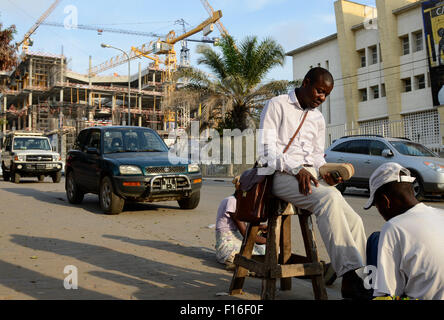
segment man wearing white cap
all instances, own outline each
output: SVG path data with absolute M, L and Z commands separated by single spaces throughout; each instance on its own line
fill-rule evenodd
M 444 300 L 444 210 L 433 208 L 417 201 L 414 195 L 412 184 L 415 178 L 410 176 L 410 172 L 398 164 L 391 162 L 382 165 L 374 171 L 370 179 L 370 197 L 364 209 L 368 209 L 375 205 L 380 214 L 387 222 L 383 225 L 378 242 L 377 269 L 374 296 L 405 296 L 416 299 Z

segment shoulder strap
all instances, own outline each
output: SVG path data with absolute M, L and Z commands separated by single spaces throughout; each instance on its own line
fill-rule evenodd
M 286 153 L 290 146 L 294 140 L 296 136 L 299 132 L 308 114 L 308 112 L 307 110 L 304 114 L 303 118 L 299 126 L 294 134 L 287 145 L 283 152 L 284 153 Z

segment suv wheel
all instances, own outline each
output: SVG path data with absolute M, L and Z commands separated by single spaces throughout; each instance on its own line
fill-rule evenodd
M 79 204 L 83 201 L 84 195 L 84 193 L 80 191 L 76 183 L 75 182 L 73 172 L 69 172 L 66 179 L 66 187 L 65 185 L 68 201 L 72 204 Z
M 9 171 L 8 173 L 5 169 L 5 167 L 3 163 L 2 164 L 3 179 L 4 181 L 8 181 L 10 180 L 10 176 Z
M 107 176 L 102 179 L 100 186 L 99 199 L 101 209 L 107 214 L 112 214 L 112 215 L 121 213 L 123 209 L 125 200 L 120 197 L 114 193 L 112 182 L 110 178 Z
M 45 177 L 44 175 L 39 175 L 38 177 L 38 181 L 41 182 L 43 182 Z
M 20 181 L 21 177 L 19 173 L 14 173 L 16 172 L 12 173 L 12 182 L 16 183 L 16 184 L 20 183 Z
M 413 183 L 414 194 L 417 200 L 419 201 L 423 201 L 424 199 L 424 188 L 423 190 L 422 180 L 419 176 L 419 175 L 413 172 L 412 171 L 411 175 L 416 178 L 414 182 Z
M 195 209 L 198 205 L 200 201 L 200 191 L 199 191 L 192 194 L 191 197 L 180 200 L 178 200 L 178 203 L 181 209 L 186 209 L 190 210 L 191 209 Z
M 52 178 L 53 183 L 59 183 L 61 180 L 61 171 L 59 171 L 57 172 L 51 176 Z

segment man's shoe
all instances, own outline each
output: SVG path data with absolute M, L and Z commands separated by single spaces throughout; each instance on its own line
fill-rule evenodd
M 373 290 L 364 288 L 363 280 L 353 271 L 350 271 L 343 275 L 342 281 L 341 294 L 344 299 L 359 300 L 371 300 L 373 295 Z

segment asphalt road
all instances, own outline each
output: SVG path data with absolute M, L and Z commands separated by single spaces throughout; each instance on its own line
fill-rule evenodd
M 261 284 L 259 279 L 247 278 L 244 288 L 245 294 L 231 297 L 225 295 L 228 290 L 232 274 L 214 260 L 214 227 L 217 208 L 221 200 L 233 192 L 231 183 L 222 179 L 205 179 L 201 196 L 201 203 L 197 209 L 189 211 L 180 210 L 176 202 L 166 202 L 154 204 L 135 204 L 126 206 L 122 214 L 114 216 L 101 214 L 97 196 L 87 195 L 81 205 L 69 205 L 64 190 L 64 180 L 58 184 L 52 183 L 49 177 L 42 184 L 33 179 L 25 179 L 19 184 L 0 181 L 0 299 L 172 299 L 190 299 L 194 300 L 209 299 L 259 299 Z M 363 219 L 367 234 L 380 229 L 384 222 L 374 208 L 368 211 L 362 209 L 367 197 L 363 191 L 355 190 L 344 196 Z M 278 292 L 277 299 L 313 299 L 311 283 L 305 280 L 293 279 L 293 289 L 289 292 Z M 64 279 L 69 273 L 64 273 L 65 266 L 76 266 L 78 273 L 78 289 L 64 289 Z M 303 254 L 298 224 L 295 219 L 292 226 L 294 251 Z M 340 280 L 327 289 L 330 299 L 339 299 Z M 322 259 L 329 260 L 322 241 L 318 235 L 318 242 Z M 432 202 L 433 206 L 444 207 L 444 202 Z

